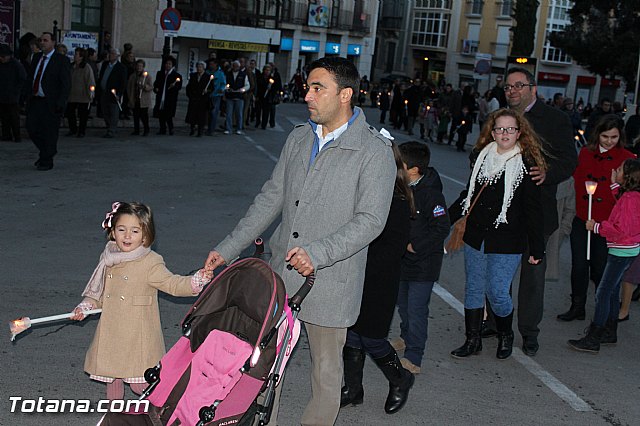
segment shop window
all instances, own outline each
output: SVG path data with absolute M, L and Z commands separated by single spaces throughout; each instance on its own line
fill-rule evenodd
M 71 9 L 71 30 L 81 31 L 99 32 L 101 28 L 101 0 L 72 0 Z

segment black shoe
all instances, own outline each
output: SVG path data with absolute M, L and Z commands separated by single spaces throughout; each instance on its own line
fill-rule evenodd
M 630 316 L 629 315 L 628 313 L 626 316 L 622 318 L 618 318 L 617 321 L 618 322 L 623 322 L 628 321 Z
M 169 136 L 170 135 L 174 135 L 174 133 L 173 129 L 172 129 L 168 131 Z
M 163 130 L 159 131 L 155 134 L 160 135 L 166 135 L 166 131 L 161 131 Z
M 592 323 L 587 330 L 586 336 L 581 339 L 577 340 L 569 340 L 568 343 L 570 347 L 576 350 L 586 352 L 595 353 L 599 352 L 601 340 L 605 331 L 605 327 L 601 327 L 596 325 Z
M 511 356 L 513 344 L 514 336 L 512 329 L 513 311 L 508 316 L 502 317 L 495 315 L 496 326 L 498 334 L 498 345 L 496 355 L 497 359 L 504 360 Z
M 572 295 L 571 298 L 572 300 L 571 305 L 568 311 L 564 313 L 557 315 L 557 319 L 563 321 L 584 320 L 586 315 L 585 308 L 586 298 Z
M 139 131 L 140 130 L 135 130 L 130 134 L 133 136 L 138 136 L 140 134 Z
M 345 385 L 341 390 L 341 395 L 340 408 L 344 407 L 348 405 L 358 405 L 363 403 L 364 390 L 362 384 L 363 374 L 363 370 L 365 359 L 365 353 L 362 349 L 345 346 L 343 349 L 344 373 L 344 379 Z
M 38 163 L 37 170 L 40 171 L 47 171 L 52 169 L 53 167 L 53 163 L 49 163 L 45 164 L 44 163 L 40 163 L 39 165 Z
M 194 136 L 195 134 L 195 129 L 193 128 L 191 128 L 189 135 L 190 136 Z M 170 132 L 171 134 L 171 131 Z
M 471 355 L 479 354 L 482 350 L 482 340 L 480 336 L 480 330 L 484 313 L 484 308 L 474 309 L 465 309 L 465 330 L 466 339 L 463 345 L 449 353 L 455 358 L 465 358 Z
M 387 356 L 380 358 L 374 360 L 389 382 L 389 392 L 384 407 L 386 414 L 393 414 L 399 411 L 405 404 L 408 398 L 409 392 L 415 381 L 415 376 L 409 371 L 402 366 L 395 350 L 392 350 Z
M 621 320 L 615 319 L 609 319 L 605 325 L 605 329 L 600 340 L 600 344 L 605 345 L 613 345 L 617 343 L 617 332 L 618 322 Z
M 523 353 L 529 356 L 535 356 L 539 348 L 539 344 L 536 336 L 523 336 L 523 343 L 522 347 Z
M 76 132 L 74 131 L 70 131 L 65 135 L 69 137 L 77 135 L 76 134 Z
M 149 134 L 149 130 L 145 130 L 142 135 L 144 137 L 148 136 Z
M 41 164 L 41 160 L 39 159 L 34 162 L 34 166 L 36 166 L 36 167 L 40 165 Z

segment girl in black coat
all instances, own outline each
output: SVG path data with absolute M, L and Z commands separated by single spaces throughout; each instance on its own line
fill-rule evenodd
M 356 324 L 349 328 L 343 353 L 345 384 L 341 393 L 341 406 L 362 404 L 364 391 L 362 384 L 363 370 L 366 353 L 369 353 L 388 380 L 390 389 L 385 405 L 385 410 L 389 415 L 400 410 L 406 401 L 409 391 L 415 380 L 413 374 L 402 366 L 396 352 L 386 340 L 393 316 L 398 291 L 400 275 L 400 262 L 409 241 L 410 217 L 415 214 L 412 191 L 409 187 L 400 152 L 396 144 L 392 144 L 397 167 L 397 173 L 394 193 L 387 222 L 381 235 L 369 245 L 361 310 Z
M 546 165 L 537 136 L 523 116 L 514 110 L 501 109 L 491 114 L 478 140 L 475 149 L 479 154 L 474 163 L 466 197 L 463 202 L 463 211 L 468 217 L 463 239 L 464 243 L 466 281 L 465 290 L 465 313 L 466 341 L 461 347 L 451 352 L 454 357 L 463 358 L 481 351 L 482 345 L 480 334 L 485 297 L 489 299 L 495 314 L 499 340 L 496 358 L 505 359 L 511 355 L 514 335 L 512 329 L 513 305 L 509 292 L 512 279 L 520 263 L 522 254 L 528 250 L 531 254 L 528 260 L 531 265 L 539 264 L 544 255 L 544 246 L 541 190 L 532 179 L 529 170 L 531 166 L 538 166 L 544 173 Z

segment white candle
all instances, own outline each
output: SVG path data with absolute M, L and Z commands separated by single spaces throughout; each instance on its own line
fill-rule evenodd
M 588 194 L 588 220 L 592 220 L 592 199 L 597 187 L 597 182 L 593 181 L 585 181 L 585 187 Z M 587 231 L 587 248 L 586 259 L 590 261 L 590 249 L 591 235 L 591 231 Z

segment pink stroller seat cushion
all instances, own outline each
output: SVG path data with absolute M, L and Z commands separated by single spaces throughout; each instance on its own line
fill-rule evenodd
M 189 383 L 177 406 L 168 424 L 172 424 L 176 418 L 180 419 L 181 424 L 196 424 L 199 420 L 199 408 L 212 405 L 216 400 L 224 400 L 242 376 L 240 369 L 251 355 L 253 349 L 250 344 L 229 333 L 218 330 L 212 330 L 192 358 Z

